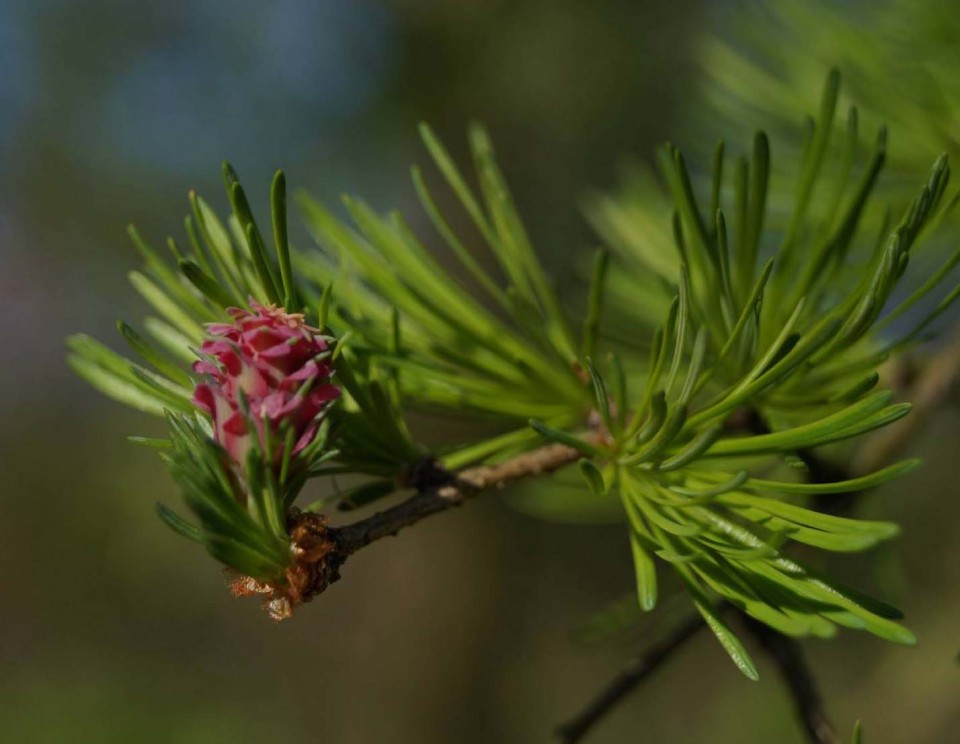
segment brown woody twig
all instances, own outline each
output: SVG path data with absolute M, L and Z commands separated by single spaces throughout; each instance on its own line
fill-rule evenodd
M 330 529 L 330 535 L 338 545 L 343 558 L 374 541 L 392 535 L 430 515 L 444 511 L 485 490 L 499 488 L 522 479 L 553 472 L 581 458 L 579 451 L 565 445 L 553 444 L 518 456 L 497 465 L 476 467 L 452 474 L 434 461 L 426 461 L 412 471 L 409 484 L 417 489 L 417 493 L 399 504 L 354 523 Z
M 456 473 L 448 471 L 433 459 L 424 459 L 408 472 L 404 484 L 417 492 L 404 501 L 356 522 L 339 527 L 330 527 L 324 515 L 292 509 L 287 520 L 294 560 L 280 581 L 262 582 L 246 576 L 230 576 L 229 587 L 236 596 L 261 596 L 266 612 L 276 621 L 289 618 L 297 606 L 311 600 L 340 578 L 340 569 L 349 556 L 370 543 L 391 535 L 429 516 L 444 511 L 485 490 L 503 487 L 524 478 L 552 472 L 579 459 L 582 454 L 566 445 L 552 444 L 520 455 L 497 465 L 475 467 Z

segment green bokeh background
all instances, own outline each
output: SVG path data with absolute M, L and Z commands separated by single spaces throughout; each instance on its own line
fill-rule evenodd
M 125 434 L 157 432 L 158 423 L 98 396 L 67 371 L 62 340 L 80 329 L 116 343 L 114 321 L 140 318 L 144 310 L 125 280 L 136 260 L 123 231 L 130 220 L 155 240 L 180 231 L 188 189 L 196 188 L 222 207 L 218 164 L 230 157 L 261 204 L 274 168 L 285 167 L 291 183 L 332 199 L 341 191 L 362 192 L 380 207 L 399 206 L 422 226 L 406 176 L 409 163 L 425 161 L 415 133 L 418 120 L 428 120 L 461 156 L 466 123 L 479 118 L 488 125 L 535 242 L 561 287 L 576 285 L 575 261 L 594 241 L 578 210 L 586 187 L 613 185 L 622 155 L 644 156 L 660 141 L 682 130 L 697 102 L 696 34 L 724 26 L 726 3 L 701 0 L 456 2 L 452 0 L 229 2 L 225 0 L 0 0 L 0 335 L 0 469 L 0 742 L 332 742 L 542 742 L 643 643 L 643 628 L 604 644 L 584 644 L 573 631 L 594 611 L 628 592 L 632 581 L 627 538 L 619 527 L 571 527 L 541 522 L 510 509 L 493 495 L 363 551 L 345 568 L 344 579 L 290 622 L 274 627 L 252 602 L 233 600 L 213 562 L 162 526 L 152 513 L 155 500 L 172 498 L 174 487 L 153 453 L 126 443 Z M 862 717 L 869 742 L 953 742 L 960 727 L 960 611 L 957 478 L 960 416 L 948 401 L 909 449 L 928 460 L 922 472 L 871 497 L 864 511 L 901 521 L 905 533 L 896 546 L 835 562 L 844 579 L 885 593 L 905 608 L 921 645 L 907 651 L 855 633 L 808 646 L 835 718 L 843 730 Z M 703 634 L 597 729 L 593 742 L 801 742 L 787 700 L 767 663 L 759 686 L 742 679 L 714 641 Z

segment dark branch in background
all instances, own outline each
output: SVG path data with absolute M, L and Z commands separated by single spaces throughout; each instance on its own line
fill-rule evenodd
M 874 471 L 894 457 L 918 431 L 921 426 L 948 396 L 952 388 L 960 382 L 960 326 L 958 326 L 938 351 L 925 361 L 911 380 L 908 369 L 907 379 L 898 384 L 896 379 L 892 380 L 895 391 L 903 393 L 902 397 L 914 405 L 910 415 L 874 433 L 855 458 L 851 470 L 855 476 Z
M 792 697 L 796 712 L 812 744 L 842 744 L 829 720 L 812 671 L 806 661 L 801 644 L 753 620 L 743 612 L 736 610 L 748 629 L 775 664 Z M 561 744 L 575 744 L 583 739 L 596 724 L 642 682 L 652 674 L 706 624 L 697 614 L 678 625 L 662 640 L 651 647 L 620 672 L 573 718 L 558 728 L 557 734 Z M 725 604 L 727 610 L 734 609 Z
M 580 713 L 558 728 L 557 734 L 562 744 L 574 744 L 581 741 L 591 728 L 613 708 L 632 690 L 659 668 L 671 655 L 695 635 L 706 624 L 700 615 L 693 615 L 671 630 L 668 635 L 630 662 Z
M 823 459 L 812 450 L 798 453 L 807 466 L 810 482 L 835 482 L 870 473 L 887 463 L 903 448 L 960 379 L 960 327 L 948 342 L 924 364 L 914 378 L 899 383 L 895 378 L 891 386 L 905 399 L 914 403 L 911 415 L 876 433 L 866 441 L 849 469 Z M 836 744 L 841 741 L 829 722 L 812 671 L 807 663 L 800 643 L 756 622 L 740 612 L 753 635 L 774 662 L 790 693 L 797 713 L 812 744 Z M 665 641 L 656 645 L 617 675 L 583 711 L 559 729 L 558 734 L 564 744 L 579 742 L 600 719 L 662 664 L 678 648 L 693 636 L 702 623 L 697 617 L 686 622 L 698 624 L 691 630 L 688 624 L 679 625 Z M 818 502 L 818 508 L 835 513 L 850 512 L 862 492 L 852 492 L 847 494 L 834 494 Z M 744 410 L 731 417 L 727 426 L 757 432 L 767 425 L 753 410 Z
M 795 712 L 811 744 L 842 744 L 829 718 L 813 672 L 808 663 L 802 645 L 798 640 L 786 636 L 756 621 L 744 612 L 738 612 L 748 630 L 775 665 L 793 701 Z M 813 451 L 804 449 L 796 452 L 807 468 L 806 480 L 811 483 L 827 483 L 845 480 L 852 477 L 848 470 L 833 462 L 822 459 Z M 816 509 L 837 513 L 850 511 L 862 492 L 847 492 L 817 499 Z M 753 418 L 753 434 L 769 433 L 769 428 L 759 415 L 755 414 Z
M 916 369 L 911 369 L 918 363 L 905 358 L 892 361 L 885 370 L 889 378 L 889 384 L 897 396 L 913 405 L 910 415 L 872 433 L 858 450 L 848 468 L 821 458 L 815 452 L 807 450 L 797 453 L 808 467 L 808 481 L 819 483 L 850 479 L 866 475 L 889 464 L 909 443 L 960 379 L 960 326 L 940 349 Z M 835 514 L 844 514 L 853 510 L 861 492 L 817 496 L 814 503 L 818 510 Z
M 798 717 L 802 723 L 809 740 L 815 744 L 842 744 L 827 715 L 822 697 L 818 689 L 813 673 L 806 660 L 802 647 L 799 642 L 743 615 L 748 629 L 774 662 L 792 698 Z

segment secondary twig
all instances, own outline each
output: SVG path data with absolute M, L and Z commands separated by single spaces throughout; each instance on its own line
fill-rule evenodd
M 747 626 L 765 651 L 775 663 L 782 678 L 790 692 L 797 715 L 802 723 L 810 741 L 814 744 L 841 744 L 841 740 L 835 731 L 828 717 L 812 671 L 807 662 L 802 647 L 799 642 L 780 633 L 744 615 Z
M 599 721 L 629 693 L 654 672 L 679 648 L 692 638 L 706 624 L 700 615 L 693 615 L 677 626 L 666 636 L 633 660 L 613 678 L 587 706 L 573 718 L 558 728 L 557 734 L 562 744 L 574 744 L 580 741 L 592 728 Z

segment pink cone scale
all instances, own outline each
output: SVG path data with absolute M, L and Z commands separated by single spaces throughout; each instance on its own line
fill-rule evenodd
M 259 442 L 259 450 L 267 453 L 268 465 L 279 469 L 283 459 L 287 439 L 292 429 L 293 457 L 313 442 L 329 404 L 340 396 L 340 390 L 331 383 L 332 371 L 327 342 L 318 330 L 305 324 L 302 314 L 287 314 L 282 308 L 261 305 L 251 300 L 251 311 L 232 307 L 228 311 L 234 323 L 213 323 L 206 326 L 208 337 L 200 347 L 202 359 L 193 364 L 194 371 L 205 376 L 205 381 L 196 386 L 192 401 L 212 417 L 215 440 L 224 447 L 234 462 L 243 467 L 252 448 Z

